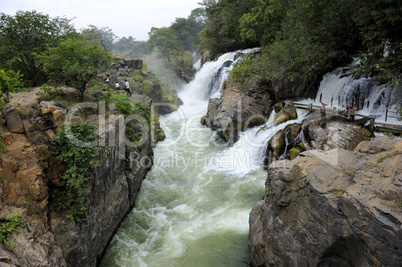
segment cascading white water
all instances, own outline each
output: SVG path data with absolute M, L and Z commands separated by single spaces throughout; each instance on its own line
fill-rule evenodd
M 180 90 L 179 96 L 184 103 L 178 111 L 160 118 L 161 125 L 168 137 L 155 148 L 155 164 L 144 181 L 136 202 L 136 206 L 127 217 L 111 243 L 100 266 L 248 266 L 248 222 L 250 210 L 264 193 L 264 183 L 267 175 L 261 164 L 268 140 L 280 129 L 284 128 L 287 124 L 301 121 L 305 111 L 298 111 L 299 118 L 273 127 L 273 113 L 265 126 L 252 128 L 240 134 L 239 141 L 231 148 L 219 138 L 215 132 L 200 124 L 200 119 L 207 111 L 208 100 L 205 96 L 210 81 L 217 70 L 228 60 L 234 60 L 235 53 L 226 53 L 213 62 L 206 63 L 198 73 L 193 81 Z
M 356 95 L 359 100 L 359 106 L 361 106 L 363 98 L 364 101 L 363 109 L 357 112 L 361 114 L 375 116 L 377 121 L 384 121 L 385 117 L 385 110 L 388 109 L 391 113 L 395 113 L 395 106 L 402 106 L 402 85 L 381 87 L 378 82 L 373 81 L 371 78 L 360 77 L 354 78 L 349 71 L 349 67 L 340 67 L 331 72 L 324 75 L 317 93 L 316 102 L 319 106 L 319 98 L 322 93 L 322 102 L 329 105 L 332 97 L 333 105 L 338 107 L 338 109 L 343 109 L 347 106 L 351 106 L 353 101 L 356 106 Z M 393 123 L 397 123 L 396 118 L 389 117 L 387 121 Z M 303 102 L 312 102 L 312 100 L 307 100 Z M 369 108 L 366 107 L 369 102 Z

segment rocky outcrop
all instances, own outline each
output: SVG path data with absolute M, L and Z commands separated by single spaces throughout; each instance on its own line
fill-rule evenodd
M 281 101 L 275 104 L 274 107 L 275 112 L 274 119 L 274 125 L 277 125 L 283 122 L 293 119 L 297 119 L 297 115 L 296 108 L 293 103 L 294 102 L 289 100 L 287 101 Z
M 13 133 L 22 133 L 24 132 L 24 128 L 22 122 L 22 121 L 17 111 L 12 105 L 8 104 L 4 107 L 4 108 L 1 114 L 1 121 L 7 128 L 7 130 Z
M 205 64 L 206 62 L 211 61 L 211 55 L 209 51 L 205 51 L 202 55 L 201 60 L 201 65 Z
M 273 161 L 280 159 L 293 159 L 301 152 L 307 150 L 322 150 L 327 151 L 334 148 L 341 148 L 349 150 L 353 150 L 360 142 L 369 140 L 372 134 L 367 130 L 358 125 L 349 122 L 345 119 L 339 116 L 332 116 L 330 115 L 324 116 L 318 111 L 311 114 L 301 123 L 292 124 L 288 125 L 283 129 L 277 132 L 270 140 L 266 151 L 266 166 Z
M 99 264 L 104 251 L 122 221 L 134 206 L 136 197 L 140 189 L 142 182 L 153 163 L 153 158 L 150 138 L 148 137 L 146 141 L 141 143 L 138 147 L 131 148 L 122 144 L 119 149 L 103 150 L 99 157 L 99 165 L 93 172 L 94 177 L 93 182 L 87 190 L 89 198 L 88 206 L 90 207 L 87 220 L 82 223 L 77 223 L 71 220 L 67 220 L 55 212 L 50 212 L 50 230 L 54 234 L 55 244 L 61 248 L 63 252 L 63 256 L 68 266 L 95 266 Z
M 175 58 L 170 64 L 173 69 L 181 79 L 188 83 L 193 80 L 197 71 L 194 67 L 193 64 L 193 55 L 190 53 L 186 51 L 182 57 Z
M 238 139 L 238 133 L 250 127 L 256 126 L 265 123 L 270 114 L 271 101 L 269 95 L 259 89 L 260 88 L 251 89 L 246 92 L 243 91 L 234 84 L 230 80 L 226 80 L 223 84 L 221 91 L 222 95 L 221 99 L 210 99 L 209 101 L 207 114 L 202 118 L 201 123 L 216 131 L 221 137 L 231 144 L 235 143 Z
M 111 64 L 111 67 L 116 69 L 123 68 L 124 70 L 125 66 L 126 66 L 131 69 L 136 69 L 141 70 L 143 67 L 143 60 L 141 59 L 130 59 L 114 58 L 114 63 Z
M 31 116 L 21 120 L 17 111 L 11 118 L 9 110 L 15 110 L 11 105 L 3 113 L 1 140 L 5 147 L 0 153 L 0 219 L 15 211 L 19 211 L 28 226 L 7 239 L 16 246 L 10 247 L 0 242 L 0 263 L 1 267 L 14 266 L 96 266 L 99 262 L 103 252 L 123 219 L 133 207 L 142 182 L 153 163 L 153 158 L 151 134 L 143 129 L 141 141 L 126 144 L 119 133 L 126 133 L 123 115 L 110 114 L 108 119 L 95 114 L 88 117 L 99 126 L 97 132 L 103 144 L 97 148 L 99 152 L 98 165 L 92 169 L 92 180 L 85 186 L 88 202 L 87 218 L 80 223 L 66 218 L 68 212 L 57 212 L 51 208 L 51 194 L 60 182 L 60 177 L 66 166 L 55 158 L 52 152 L 54 145 L 52 138 L 61 122 L 65 120 L 67 111 L 51 102 L 42 101 L 39 105 L 37 104 Z M 10 120 L 23 131 L 9 131 Z M 150 98 L 144 97 L 144 104 L 151 104 Z M 20 120 L 11 120 L 16 114 Z M 137 125 L 132 129 L 137 132 Z M 75 120 L 77 116 L 73 116 L 71 120 Z
M 401 186 L 402 182 L 402 141 L 395 138 L 377 137 L 373 140 L 361 142 L 353 151 L 341 149 L 334 149 L 324 152 L 315 150 L 303 152 L 294 161 L 280 161 L 272 163 L 269 169 L 264 198 L 256 204 L 250 214 L 250 232 L 249 237 L 251 266 L 402 266 L 402 208 L 401 204 L 402 194 Z

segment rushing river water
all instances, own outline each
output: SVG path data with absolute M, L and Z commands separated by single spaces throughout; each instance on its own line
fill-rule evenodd
M 108 248 L 101 264 L 102 267 L 115 266 L 248 266 L 248 246 L 249 214 L 252 208 L 264 193 L 264 184 L 267 175 L 260 165 L 268 139 L 279 129 L 272 126 L 272 115 L 264 130 L 257 132 L 260 128 L 256 127 L 241 134 L 240 140 L 231 148 L 208 128 L 200 124 L 200 117 L 206 114 L 208 102 L 207 92 L 211 90 L 208 86 L 213 76 L 225 62 L 234 58 L 235 53 L 227 53 L 214 62 L 206 63 L 198 73 L 193 81 L 180 90 L 179 96 L 184 103 L 178 111 L 160 118 L 161 125 L 168 137 L 163 142 L 159 142 L 154 151 L 155 159 L 154 165 L 144 181 L 136 202 L 136 206 L 124 221 Z M 279 127 L 284 128 L 286 123 Z

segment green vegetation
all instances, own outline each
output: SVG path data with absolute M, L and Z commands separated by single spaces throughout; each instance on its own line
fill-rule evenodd
M 105 65 L 109 65 L 111 61 L 110 55 L 101 48 L 93 44 L 88 43 L 84 40 L 74 39 L 68 39 L 60 43 L 58 47 L 50 48 L 48 52 L 43 56 L 44 62 L 45 70 L 52 82 L 59 85 L 65 84 L 75 88 L 80 92 L 80 101 L 83 101 L 84 94 L 87 85 L 92 79 L 96 77 L 100 68 Z
M 178 37 L 174 34 L 172 29 L 167 27 L 159 28 L 154 28 L 154 26 L 149 34 L 150 37 L 148 43 L 153 47 L 157 47 L 160 54 L 169 63 L 175 58 L 179 56 L 184 53 L 184 49 L 182 43 L 182 41 L 178 39 Z
M 216 1 L 204 0 L 203 4 L 207 15 L 207 24 L 201 32 L 199 46 L 202 51 L 210 50 L 213 57 L 221 53 L 237 49 L 262 46 L 262 56 L 246 59 L 236 67 L 230 77 L 237 83 L 245 88 L 250 86 L 267 84 L 271 81 L 285 77 L 292 81 L 307 81 L 328 70 L 343 55 L 354 53 L 360 53 L 360 63 L 352 70 L 357 74 L 369 75 L 385 84 L 399 84 L 402 80 L 401 72 L 402 66 L 402 49 L 400 45 L 402 38 L 398 33 L 402 31 L 402 19 L 401 15 L 402 7 L 397 0 L 377 0 L 369 2 L 360 0 L 347 1 L 343 0 L 243 0 L 236 1 L 223 0 Z
M 10 102 L 10 98 L 9 93 L 16 92 L 17 92 L 22 88 L 22 84 L 21 80 L 22 74 L 20 74 L 18 70 L 16 73 L 12 70 L 8 70 L 6 71 L 2 69 L 0 69 L 0 99 L 4 99 L 4 102 L 8 103 Z
M 1 137 L 0 139 L 0 152 L 5 148 L 5 144 L 3 143 Z
M 152 121 L 151 111 L 151 107 L 147 104 L 140 102 L 133 102 L 133 100 L 125 94 L 125 90 L 123 95 L 117 94 L 113 94 L 109 92 L 102 96 L 101 100 L 105 100 L 108 110 L 112 109 L 112 104 L 114 105 L 118 113 L 122 114 L 126 117 L 135 114 L 140 116 L 145 119 L 148 123 Z
M 382 156 L 377 159 L 377 163 L 380 163 L 384 161 L 388 158 L 395 156 L 397 156 L 401 154 L 399 151 L 396 151 L 396 152 Z
M 355 175 L 356 174 L 347 170 L 343 169 L 343 173 L 353 178 L 354 178 Z
M 14 247 L 15 245 L 6 239 L 16 233 L 20 232 L 19 228 L 24 228 L 28 225 L 27 224 L 22 218 L 18 211 L 16 211 L 16 212 L 8 214 L 4 219 L 0 219 L 0 242 L 5 244 L 7 246 Z
M 52 18 L 47 15 L 33 11 L 18 11 L 15 16 L 10 16 L 0 12 L 0 68 L 10 69 L 17 73 L 19 70 L 24 76 L 24 82 L 26 86 L 36 86 L 41 84 L 47 80 L 44 74 L 43 63 L 40 55 L 52 47 L 57 46 L 62 39 L 68 36 L 75 36 L 76 32 L 68 19 L 56 17 Z
M 150 47 L 148 43 L 144 41 L 135 41 L 135 39 L 131 36 L 127 37 L 123 37 L 114 43 L 113 47 L 113 51 L 116 52 L 120 53 L 124 56 L 132 57 L 134 58 L 138 57 L 137 58 L 150 53 L 152 52 L 152 47 Z
M 114 41 L 117 37 L 112 31 L 110 28 L 106 27 L 100 28 L 100 29 L 93 25 L 89 25 L 89 27 L 85 29 L 82 29 L 81 33 L 86 41 L 90 43 L 98 46 L 102 48 L 106 51 L 112 52 L 111 51 L 113 50 L 114 42 Z
M 51 195 L 51 201 L 54 209 L 58 211 L 67 210 L 68 214 L 67 218 L 75 220 L 79 222 L 86 217 L 88 199 L 86 195 L 85 188 L 86 184 L 92 180 L 91 170 L 97 164 L 96 159 L 98 152 L 95 148 L 97 145 L 97 137 L 94 133 L 95 127 L 86 121 L 74 124 L 67 124 L 63 125 L 54 138 L 55 143 L 59 146 L 56 153 L 57 159 L 65 163 L 67 167 L 61 178 L 58 188 L 54 189 Z
M 142 94 L 148 96 L 150 95 L 152 87 L 152 83 L 146 80 L 145 79 L 142 83 Z

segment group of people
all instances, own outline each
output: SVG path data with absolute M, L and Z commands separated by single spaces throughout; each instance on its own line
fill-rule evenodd
M 124 87 L 123 85 L 123 90 L 126 91 L 129 96 L 131 96 L 131 94 L 128 80 L 126 78 L 125 83 Z M 120 85 L 118 81 L 116 81 L 115 86 L 116 90 L 121 90 L 120 87 Z

